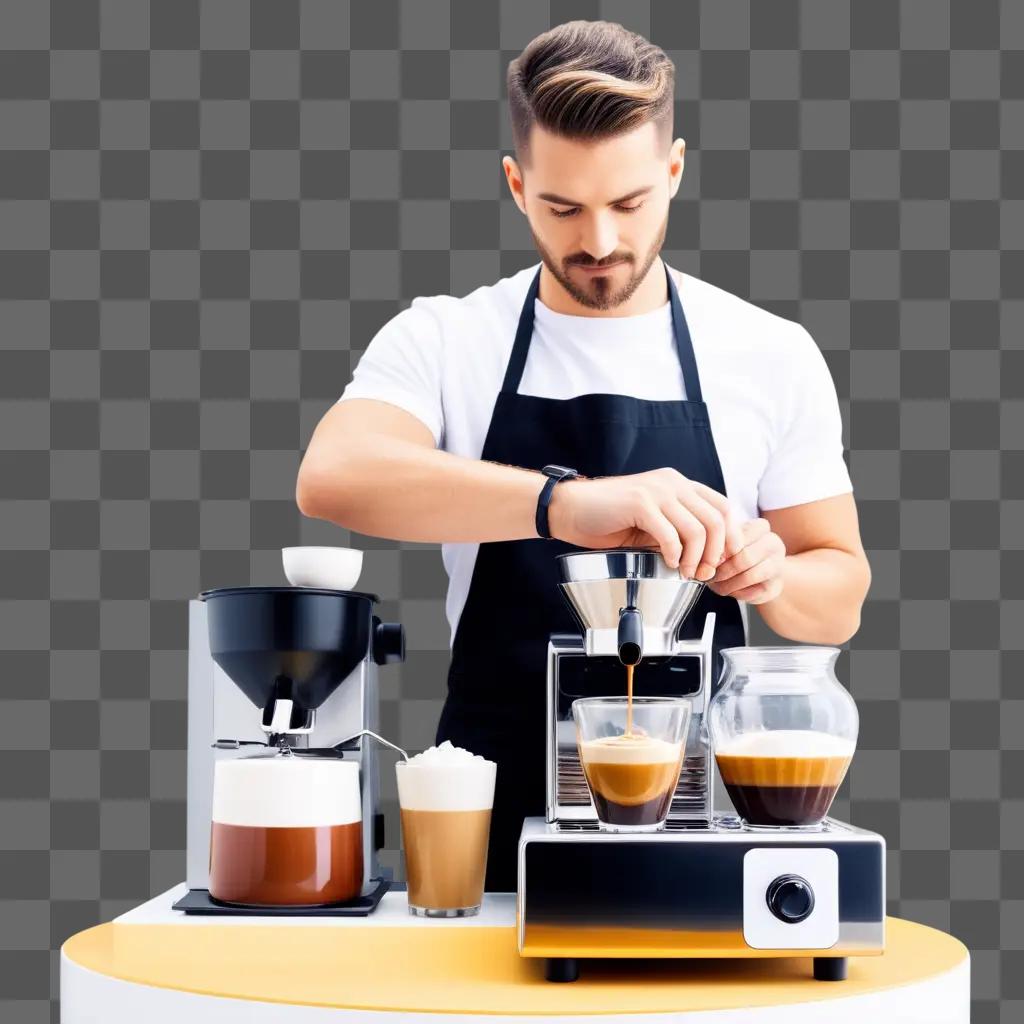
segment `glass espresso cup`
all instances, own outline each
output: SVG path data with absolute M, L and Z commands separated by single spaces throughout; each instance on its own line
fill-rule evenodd
M 685 698 L 663 697 L 633 697 L 631 710 L 627 697 L 591 697 L 574 700 L 572 707 L 582 768 L 591 794 L 600 830 L 616 832 L 655 831 L 663 828 L 679 778 L 691 710 L 690 701 Z

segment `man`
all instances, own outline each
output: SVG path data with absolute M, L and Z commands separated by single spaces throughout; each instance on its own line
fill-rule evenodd
M 685 142 L 672 134 L 674 67 L 662 50 L 618 25 L 573 21 L 537 37 L 509 67 L 508 90 L 516 154 L 502 160 L 510 191 L 529 224 L 542 263 L 461 298 L 418 298 L 375 336 L 343 395 L 317 427 L 300 470 L 296 497 L 302 511 L 369 535 L 440 544 L 450 580 L 446 608 L 453 634 L 448 693 L 437 735 L 499 762 L 487 876 L 487 890 L 515 890 L 516 846 L 524 814 L 543 814 L 545 653 L 549 633 L 575 629 L 559 590 L 555 554 L 578 547 L 657 546 L 670 566 L 710 584 L 683 629 L 699 628 L 707 611 L 717 612 L 716 647 L 745 644 L 744 605 L 754 605 L 778 635 L 801 642 L 841 643 L 855 633 L 870 577 L 842 451 L 840 417 L 833 383 L 818 349 L 804 329 L 695 278 L 670 269 L 659 259 L 671 202 L 683 174 Z

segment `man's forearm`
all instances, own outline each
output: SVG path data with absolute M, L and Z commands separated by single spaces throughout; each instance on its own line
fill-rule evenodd
M 303 514 L 326 520 L 367 535 L 424 543 L 469 543 L 523 539 L 537 536 L 534 525 L 537 499 L 546 479 L 540 473 L 468 458 L 387 437 L 379 441 L 361 438 L 357 449 L 328 457 L 321 455 L 317 464 L 303 465 L 296 494 Z
M 805 643 L 839 644 L 847 641 L 859 629 L 861 608 L 870 583 L 870 571 L 865 557 L 847 551 L 829 548 L 820 548 L 786 556 L 783 571 L 783 586 L 781 594 L 773 600 L 757 606 L 765 622 L 782 637 Z

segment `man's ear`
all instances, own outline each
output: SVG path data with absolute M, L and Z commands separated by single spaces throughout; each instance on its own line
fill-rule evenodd
M 670 149 L 669 162 L 670 180 L 669 184 L 670 198 L 675 196 L 680 186 L 683 172 L 685 155 L 685 140 L 677 137 L 672 144 Z
M 526 215 L 523 177 L 521 169 L 517 161 L 512 156 L 505 156 L 502 161 L 502 165 L 511 194 L 521 212 Z

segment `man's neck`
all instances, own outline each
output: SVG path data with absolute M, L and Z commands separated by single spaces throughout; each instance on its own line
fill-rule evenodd
M 542 264 L 539 297 L 542 303 L 552 311 L 567 315 L 589 317 L 624 317 L 640 315 L 658 309 L 668 301 L 668 290 L 663 261 L 659 258 L 653 261 L 644 279 L 626 302 L 609 309 L 596 309 L 582 304 L 570 295 L 551 273 L 547 266 Z

